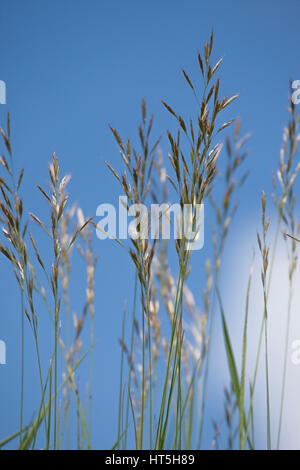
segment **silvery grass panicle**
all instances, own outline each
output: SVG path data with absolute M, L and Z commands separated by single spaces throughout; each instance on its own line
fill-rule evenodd
M 87 287 L 86 292 L 86 301 L 80 318 L 73 311 L 73 330 L 71 324 L 72 320 L 71 315 L 71 302 L 69 290 L 71 269 L 72 265 L 71 256 L 75 243 L 69 247 L 74 232 L 84 225 L 85 219 L 81 209 L 73 205 L 70 209 L 66 210 L 60 220 L 59 234 L 61 246 L 61 262 L 59 266 L 59 274 L 64 296 L 64 302 L 65 312 L 64 323 L 66 327 L 66 344 L 60 337 L 59 342 L 64 356 L 67 373 L 63 375 L 66 380 L 66 385 L 63 390 L 64 408 L 64 423 L 66 426 L 66 446 L 70 449 L 70 412 L 71 392 L 73 392 L 77 409 L 77 447 L 82 448 L 84 438 L 89 449 L 90 444 L 92 413 L 92 378 L 94 338 L 94 320 L 95 308 L 94 304 L 95 288 L 95 270 L 97 262 L 97 254 L 93 252 L 92 233 L 89 223 L 80 232 L 76 246 L 86 266 Z M 78 384 L 75 378 L 74 367 L 81 355 L 82 343 L 81 337 L 88 315 L 90 326 L 90 350 L 89 354 L 90 360 L 90 368 L 88 390 L 88 416 L 86 417 L 80 397 L 80 393 Z M 82 432 L 79 431 L 81 426 Z
M 141 411 L 137 426 L 138 432 L 137 447 L 142 448 L 144 440 L 144 423 L 145 411 L 149 397 L 150 432 L 149 433 L 150 447 L 152 447 L 152 364 L 152 342 L 151 305 L 155 302 L 151 279 L 151 268 L 155 247 L 155 239 L 152 245 L 149 240 L 149 221 L 141 217 L 141 221 L 137 226 L 137 234 L 129 233 L 132 246 L 129 251 L 139 280 L 142 306 L 142 362 Z M 109 162 L 105 162 L 120 184 L 130 204 L 145 204 L 151 185 L 151 175 L 153 167 L 155 151 L 160 140 L 159 137 L 151 146 L 150 139 L 153 122 L 153 115 L 148 119 L 145 99 L 142 103 L 142 119 L 138 127 L 140 151 L 132 146 L 128 138 L 124 144 L 115 127 L 111 129 L 119 148 L 125 172 L 118 174 Z M 131 397 L 129 396 L 127 403 L 127 411 Z M 125 208 L 129 211 L 129 204 Z M 146 236 L 140 236 L 144 232 Z M 128 410 L 125 415 L 128 416 Z M 132 361 L 132 353 L 130 361 Z
M 43 425 L 45 429 L 45 447 L 49 449 L 50 443 L 51 404 L 54 400 L 54 448 L 59 447 L 60 410 L 57 410 L 58 385 L 57 380 L 57 346 L 60 334 L 59 317 L 60 305 L 59 282 L 59 272 L 63 265 L 66 270 L 67 258 L 62 257 L 62 241 L 59 235 L 61 224 L 67 201 L 65 188 L 69 180 L 68 176 L 60 180 L 58 160 L 55 153 L 49 169 L 51 183 L 49 195 L 39 185 L 38 187 L 50 206 L 51 226 L 50 230 L 35 214 L 30 213 L 31 217 L 46 233 L 52 240 L 54 259 L 52 266 L 48 267 L 38 247 L 33 232 L 29 233 L 31 251 L 27 246 L 27 238 L 29 222 L 24 218 L 23 201 L 20 195 L 20 191 L 24 173 L 23 168 L 16 179 L 10 139 L 10 120 L 8 114 L 6 131 L 0 129 L 9 159 L 2 154 L 0 160 L 1 166 L 4 171 L 4 177 L 0 176 L 0 188 L 2 197 L 0 203 L 0 215 L 3 233 L 8 245 L 0 244 L 0 251 L 11 263 L 21 294 L 21 389 L 19 445 L 21 449 L 34 448 L 39 428 Z M 38 415 L 33 424 L 27 427 L 25 433 L 23 423 L 24 381 L 24 317 L 28 320 L 34 337 L 41 390 L 41 402 Z M 42 372 L 40 353 L 38 327 L 39 322 L 38 311 L 35 298 L 37 294 L 41 294 L 50 313 L 54 311 L 52 317 L 55 333 L 55 350 L 46 374 Z M 52 293 L 54 308 L 50 307 L 51 299 L 47 297 L 46 289 L 40 281 L 38 273 L 40 269 L 43 273 Z M 90 219 L 74 232 L 69 240 L 67 250 L 71 248 L 77 236 L 88 223 Z M 54 394 L 51 399 L 52 389 L 52 364 L 54 362 L 55 386 Z M 46 393 L 49 393 L 50 399 L 46 405 Z
M 49 194 L 38 185 L 38 188 L 46 200 L 50 207 L 50 212 L 51 226 L 49 230 L 46 224 L 39 219 L 35 214 L 30 213 L 33 220 L 49 235 L 52 240 L 53 248 L 53 262 L 50 273 L 47 273 L 46 269 L 43 263 L 41 263 L 46 275 L 50 282 L 53 299 L 54 309 L 54 390 L 54 450 L 58 445 L 59 436 L 57 432 L 58 425 L 57 416 L 57 399 L 58 379 L 57 375 L 58 371 L 57 361 L 58 355 L 58 347 L 60 334 L 59 329 L 60 313 L 61 301 L 59 285 L 59 268 L 62 261 L 63 250 L 62 249 L 62 241 L 60 237 L 60 223 L 65 211 L 68 198 L 65 189 L 70 179 L 69 175 L 65 176 L 60 180 L 60 170 L 58 160 L 54 152 L 52 160 L 49 166 L 50 186 Z M 70 250 L 78 235 L 87 225 L 92 219 L 91 217 L 80 227 L 73 233 L 66 250 Z M 38 255 L 38 250 L 36 249 L 36 254 L 39 262 L 41 261 Z
M 226 157 L 227 159 L 224 171 L 218 167 L 217 171 L 219 178 L 219 183 L 215 179 L 215 184 L 218 190 L 222 179 L 223 185 L 223 190 L 221 193 L 221 200 L 217 201 L 214 194 L 214 187 L 211 188 L 209 195 L 209 200 L 215 212 L 216 222 L 213 226 L 214 235 L 213 239 L 215 251 L 215 270 L 219 272 L 224 247 L 227 237 L 229 229 L 239 204 L 237 197 L 237 192 L 243 185 L 248 177 L 249 171 L 243 168 L 249 152 L 244 148 L 250 136 L 247 134 L 241 138 L 240 133 L 241 121 L 237 119 L 234 129 L 233 138 L 226 137 Z
M 184 325 L 185 335 L 183 339 L 181 353 L 182 362 L 184 373 L 181 380 L 181 387 L 183 407 L 182 412 L 182 424 L 184 428 L 188 430 L 184 435 L 185 448 L 191 448 L 191 441 L 198 423 L 197 419 L 193 419 L 193 415 L 197 409 L 203 362 L 205 357 L 207 346 L 206 329 L 206 325 L 208 317 L 212 284 L 212 279 L 210 271 L 210 264 L 208 261 L 206 270 L 207 276 L 207 285 L 203 290 L 204 308 L 200 309 L 196 306 L 193 294 L 185 284 L 183 290 L 184 305 L 187 317 L 184 321 Z M 159 295 L 163 300 L 164 308 L 168 316 L 172 328 L 174 308 L 176 298 L 176 281 L 172 273 L 169 265 L 168 252 L 168 241 L 163 239 L 157 241 L 156 253 L 153 260 L 153 269 Z M 168 200 L 169 194 L 169 189 L 167 185 L 166 170 L 163 161 L 163 156 L 160 150 L 154 164 L 156 177 L 153 182 L 154 190 L 152 196 L 154 203 L 161 201 L 167 206 L 171 206 Z M 169 351 L 169 339 L 162 330 L 162 336 L 160 342 L 165 355 L 166 364 L 167 364 Z M 169 387 L 171 384 L 171 378 L 169 378 Z M 177 330 L 176 335 L 180 332 Z M 176 420 L 176 412 L 174 415 Z
M 203 90 L 201 100 L 198 96 L 197 89 L 186 72 L 182 70 L 185 79 L 195 96 L 199 111 L 196 118 L 187 121 L 169 105 L 163 101 L 165 107 L 178 123 L 178 129 L 176 135 L 167 132 L 170 145 L 169 159 L 174 173 L 173 179 L 168 174 L 167 178 L 176 193 L 181 208 L 188 204 L 193 208 L 202 203 L 205 197 L 210 191 L 217 172 L 217 163 L 222 147 L 222 143 L 213 144 L 215 139 L 223 129 L 227 128 L 234 120 L 227 121 L 219 127 L 217 123 L 219 114 L 239 96 L 219 98 L 219 91 L 220 79 L 214 82 L 215 74 L 221 64 L 222 58 L 212 67 L 210 63 L 213 45 L 213 32 L 209 41 L 205 43 L 203 59 L 199 52 L 198 61 L 203 81 Z M 156 446 L 160 449 L 164 447 L 168 425 L 169 408 L 175 388 L 179 389 L 178 396 L 180 396 L 181 382 L 180 370 L 181 364 L 181 348 L 183 344 L 182 311 L 183 287 L 189 272 L 190 250 L 190 242 L 185 235 L 176 239 L 175 244 L 179 262 L 180 272 L 177 284 L 172 324 L 172 330 L 169 345 L 167 365 L 156 440 Z M 194 211 L 190 225 L 197 238 L 200 228 L 196 216 L 198 212 Z M 177 417 L 175 443 L 180 446 L 182 419 Z M 188 152 L 184 151 L 185 144 L 182 143 L 182 135 L 189 148 Z M 182 225 L 181 234 L 184 233 L 184 222 L 182 217 Z M 170 386 L 168 386 L 170 377 L 172 377 Z M 179 400 L 176 406 L 180 406 Z
M 182 70 L 184 76 L 189 86 L 194 93 L 199 110 L 197 117 L 186 122 L 180 114 L 176 112 L 167 104 L 163 102 L 164 106 L 178 122 L 178 128 L 176 136 L 172 136 L 168 130 L 168 137 L 170 144 L 169 158 L 175 174 L 174 178 L 168 177 L 169 181 L 175 190 L 181 205 L 191 204 L 194 208 L 195 204 L 201 204 L 205 196 L 209 191 L 216 175 L 217 163 L 222 147 L 222 143 L 213 144 L 213 142 L 220 132 L 231 124 L 233 119 L 218 127 L 217 123 L 220 113 L 236 99 L 238 95 L 235 95 L 229 99 L 225 97 L 221 99 L 219 95 L 220 78 L 214 82 L 215 75 L 223 59 L 220 59 L 213 68 L 210 64 L 213 43 L 213 32 L 209 41 L 205 43 L 203 60 L 199 52 L 198 57 L 199 65 L 203 80 L 203 91 L 201 100 L 199 100 L 197 89 L 186 72 Z M 188 144 L 189 152 L 185 154 L 181 143 L 182 133 Z M 181 249 L 178 241 L 177 249 L 180 254 Z
M 269 229 L 270 221 L 270 216 L 266 217 L 266 198 L 265 193 L 263 190 L 261 199 L 262 209 L 262 234 L 257 233 L 257 237 L 259 248 L 261 254 L 262 260 L 261 277 L 263 290 L 264 306 L 264 311 L 263 316 L 264 320 L 265 340 L 265 362 L 266 384 L 267 406 L 267 444 L 269 451 L 271 448 L 271 425 L 270 402 L 269 380 L 269 376 L 268 341 L 268 307 L 267 284 L 267 280 L 269 272 L 269 258 L 270 246 L 267 241 L 267 234 Z
M 215 215 L 215 221 L 212 225 L 212 237 L 214 250 L 213 263 L 213 279 L 214 285 L 213 294 L 210 298 L 209 310 L 210 314 L 208 328 L 208 337 L 207 358 L 205 366 L 202 399 L 202 411 L 200 431 L 199 444 L 201 443 L 203 422 L 205 411 L 206 394 L 210 362 L 212 338 L 214 333 L 215 318 L 218 302 L 222 311 L 222 295 L 219 284 L 222 258 L 229 231 L 231 225 L 239 205 L 237 195 L 238 191 L 246 181 L 249 171 L 244 169 L 248 154 L 247 148 L 244 147 L 249 138 L 249 134 L 242 136 L 240 135 L 241 125 L 241 120 L 237 118 L 234 128 L 232 137 L 227 137 L 225 142 L 226 158 L 224 162 L 217 161 L 217 173 L 213 184 L 209 190 L 208 198 Z M 226 332 L 227 328 L 225 314 L 223 317 L 223 331 L 226 344 Z
M 8 160 L 3 153 L 0 158 L 1 167 L 3 168 L 4 174 L 0 178 L 0 188 L 2 197 L 0 203 L 0 219 L 2 226 L 2 232 L 8 245 L 0 244 L 0 251 L 10 262 L 20 290 L 21 300 L 21 371 L 20 414 L 20 446 L 22 442 L 23 418 L 24 384 L 24 320 L 25 312 L 30 322 L 33 326 L 36 345 L 38 351 L 38 345 L 36 331 L 36 325 L 37 319 L 34 313 L 34 309 L 32 297 L 33 287 L 32 277 L 28 279 L 28 251 L 25 239 L 27 233 L 28 221 L 24 222 L 23 205 L 23 201 L 20 195 L 20 189 L 24 173 L 22 168 L 16 181 L 10 136 L 10 117 L 8 113 L 6 131 L 0 128 L 6 151 L 9 157 Z M 27 294 L 29 295 L 32 317 L 28 313 L 25 307 L 24 302 Z

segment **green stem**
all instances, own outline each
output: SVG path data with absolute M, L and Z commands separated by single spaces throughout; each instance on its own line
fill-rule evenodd
M 132 368 L 132 361 L 133 353 L 134 339 L 135 317 L 136 308 L 137 286 L 137 270 L 135 270 L 134 292 L 133 308 L 132 323 L 131 340 L 130 353 L 130 357 L 128 384 L 128 392 L 126 410 L 125 430 L 127 430 L 128 426 L 129 412 L 129 407 L 131 398 L 130 393 L 131 382 Z M 124 441 L 124 446 L 126 450 L 127 440 L 127 432 L 125 432 Z M 138 443 L 137 439 L 135 443 Z
M 120 451 L 121 431 L 121 426 L 122 406 L 122 400 L 123 380 L 123 373 L 124 353 L 124 344 L 125 324 L 125 308 L 123 312 L 122 327 L 122 335 L 121 354 L 121 358 L 120 379 L 119 398 L 119 402 L 118 423 L 118 441 L 119 445 L 118 446 Z
M 250 405 L 248 417 L 247 422 L 245 439 L 244 444 L 244 449 L 246 448 L 248 437 L 251 418 L 253 403 L 255 388 L 260 356 L 260 354 L 262 343 L 263 334 L 265 325 L 265 315 L 263 315 L 260 331 L 258 347 L 255 368 L 251 397 L 250 398 Z M 281 219 L 282 217 L 280 212 L 279 212 L 273 248 L 268 281 L 266 296 L 266 301 L 268 301 L 270 291 L 271 283 L 274 267 L 275 260 L 280 229 Z
M 268 324 L 267 319 L 266 317 L 265 326 L 265 360 L 266 378 L 266 382 L 267 404 L 267 446 L 268 450 L 271 450 L 271 431 L 270 412 L 270 399 L 269 380 L 269 376 L 268 355 L 268 330 L 267 328 Z
M 278 433 L 277 446 L 277 450 L 279 450 L 280 444 L 281 433 L 283 413 L 284 401 L 286 384 L 287 366 L 288 352 L 288 348 L 290 328 L 291 314 L 291 310 L 293 291 L 292 284 L 290 284 L 289 295 L 288 308 L 288 312 L 286 330 L 285 346 L 284 359 L 284 366 L 282 382 L 282 383 L 280 410 L 279 426 Z
M 22 289 L 21 292 L 21 393 L 20 414 L 20 445 L 21 447 L 22 440 L 23 418 L 23 411 L 24 389 L 24 294 Z
M 57 296 L 55 294 L 55 343 L 54 364 L 54 388 L 55 386 L 54 397 L 54 451 L 56 448 L 56 436 L 57 432 L 56 428 L 57 422 L 57 348 L 58 340 L 57 342 L 58 334 L 58 323 L 57 304 L 56 300 Z
M 149 395 L 150 415 L 150 451 L 152 448 L 152 360 L 151 341 L 150 320 L 150 309 L 148 304 L 147 320 L 148 326 L 148 337 L 149 357 Z

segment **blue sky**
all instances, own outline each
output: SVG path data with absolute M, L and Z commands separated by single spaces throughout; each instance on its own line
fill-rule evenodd
M 249 166 L 251 173 L 246 188 L 241 195 L 242 208 L 234 226 L 235 238 L 258 218 L 260 189 L 271 190 L 271 171 L 277 166 L 289 91 L 289 78 L 300 79 L 299 44 L 299 23 L 300 5 L 298 0 L 206 1 L 190 0 L 186 2 L 175 0 L 154 1 L 52 0 L 2 0 L 0 8 L 0 33 L 1 55 L 0 77 L 7 85 L 7 105 L 0 105 L 0 121 L 3 126 L 7 110 L 11 112 L 13 152 L 17 167 L 25 167 L 23 191 L 26 208 L 42 215 L 45 207 L 34 186 L 48 181 L 47 165 L 54 150 L 59 157 L 63 173 L 71 173 L 72 179 L 69 188 L 71 199 L 78 202 L 86 215 L 94 215 L 99 203 L 117 201 L 120 190 L 103 162 L 108 159 L 115 168 L 122 168 L 115 142 L 109 130 L 109 124 L 115 126 L 122 136 L 135 136 L 142 97 L 146 98 L 148 109 L 155 114 L 154 133 L 158 135 L 175 125 L 161 103 L 162 99 L 188 117 L 193 111 L 195 103 L 180 71 L 183 66 L 196 81 L 200 77 L 196 56 L 213 28 L 215 33 L 214 60 L 224 56 L 221 72 L 222 92 L 228 96 L 240 91 L 240 98 L 231 106 L 230 117 L 241 116 L 243 132 L 251 132 Z M 95 447 L 108 448 L 114 440 L 116 428 L 116 409 L 119 359 L 120 353 L 117 339 L 121 331 L 121 317 L 125 298 L 131 305 L 133 288 L 133 270 L 128 268 L 128 256 L 112 242 L 95 240 L 99 258 L 96 276 L 97 285 L 95 326 L 98 343 L 94 353 L 96 358 L 93 443 Z M 14 280 L 7 262 L 0 258 L 0 338 L 7 343 L 7 366 L 0 366 L 0 439 L 18 428 L 19 351 L 19 304 Z M 26 417 L 30 420 L 34 411 L 34 399 L 39 395 L 37 378 L 32 371 L 32 380 L 26 384 Z M 194 258 L 199 273 L 208 253 L 204 249 Z M 31 368 L 32 345 L 28 338 L 27 368 Z M 201 275 L 193 281 L 193 288 L 201 290 Z M 74 283 L 84 284 L 84 274 L 78 272 Z M 167 142 L 164 138 L 161 145 L 163 152 L 167 153 Z

